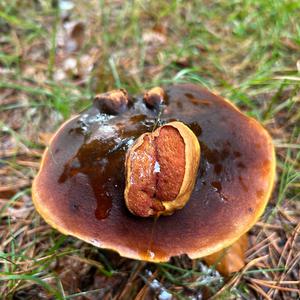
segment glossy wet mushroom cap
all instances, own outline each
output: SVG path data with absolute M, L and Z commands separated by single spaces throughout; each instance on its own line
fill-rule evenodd
M 44 154 L 40 170 L 33 184 L 33 200 L 37 210 L 48 223 L 63 233 L 77 237 L 96 246 L 114 250 L 127 257 L 152 261 L 166 261 L 172 256 L 187 254 L 192 258 L 203 257 L 230 245 L 253 226 L 263 212 L 272 191 L 275 173 L 275 160 L 274 149 L 271 138 L 264 128 L 255 120 L 246 116 L 227 100 L 195 85 L 185 84 L 164 88 L 163 102 L 152 106 L 145 102 L 147 97 L 132 97 L 130 101 L 120 101 L 121 105 L 111 111 L 103 111 L 103 107 L 95 102 L 91 108 L 63 124 L 52 138 L 50 145 Z M 200 165 L 194 189 L 189 200 L 183 209 L 176 211 L 173 215 L 160 217 L 158 219 L 137 217 L 129 212 L 124 202 L 125 176 L 125 157 L 127 151 L 138 137 L 147 132 L 152 132 L 155 127 L 178 120 L 189 127 L 197 137 L 201 148 Z

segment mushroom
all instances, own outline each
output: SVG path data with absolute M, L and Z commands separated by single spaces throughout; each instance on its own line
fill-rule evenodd
M 252 227 L 263 212 L 272 191 L 275 174 L 275 160 L 274 149 L 271 138 L 267 132 L 258 122 L 242 113 L 230 102 L 200 87 L 190 84 L 181 84 L 149 91 L 142 97 L 131 97 L 123 90 L 117 90 L 97 97 L 91 108 L 65 122 L 57 131 L 44 154 L 39 172 L 34 181 L 32 191 L 33 199 L 36 209 L 49 224 L 63 233 L 74 236 L 98 247 L 111 249 L 126 257 L 156 262 L 168 261 L 170 257 L 186 254 L 191 258 L 200 258 L 214 253 L 231 245 Z M 132 214 L 126 205 L 124 197 L 130 202 L 131 197 L 123 193 L 132 182 L 127 180 L 136 170 L 127 162 L 125 170 L 125 161 L 138 148 L 136 143 L 141 140 L 141 135 L 152 141 L 163 132 L 168 135 L 172 141 L 177 133 L 183 140 L 183 150 L 174 156 L 174 168 L 181 168 L 177 189 L 164 184 L 160 189 L 169 195 L 174 194 L 168 201 L 176 200 L 182 189 L 185 197 L 178 207 L 173 207 L 165 217 L 159 214 L 148 214 L 160 217 L 143 217 Z M 183 134 L 174 124 L 188 132 L 187 137 L 183 138 Z M 183 188 L 184 176 L 191 185 L 187 188 Z M 184 161 L 183 166 L 179 166 L 176 158 L 180 156 Z M 187 171 L 187 164 L 192 166 L 194 161 L 195 168 L 191 171 Z M 157 196 L 158 186 L 155 182 L 153 187 Z M 163 204 L 160 196 L 157 203 Z M 178 130 L 176 134 L 170 129 Z
M 200 156 L 200 148 L 199 143 L 195 135 L 187 126 L 178 121 L 165 124 L 151 133 L 146 133 L 141 135 L 127 152 L 125 163 L 126 183 L 124 195 L 126 206 L 133 214 L 144 217 L 164 215 L 170 215 L 176 210 L 183 208 L 186 203 L 189 199 L 194 187 Z

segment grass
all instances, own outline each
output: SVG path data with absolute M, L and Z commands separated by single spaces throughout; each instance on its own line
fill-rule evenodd
M 220 299 L 287 299 L 296 298 L 299 287 L 299 205 L 300 183 L 299 159 L 300 109 L 299 101 L 300 79 L 299 54 L 300 48 L 299 1 L 264 0 L 260 1 L 174 1 L 75 1 L 31 1 L 2 1 L 0 3 L 0 244 L 0 294 L 3 299 L 142 299 L 151 293 L 158 295 L 164 292 L 178 299 L 190 299 L 201 295 L 205 298 L 214 295 Z M 265 214 L 250 233 L 250 248 L 247 253 L 246 268 L 226 280 L 212 269 L 208 269 L 200 260 L 192 261 L 185 257 L 173 259 L 170 263 L 154 265 L 121 258 L 111 252 L 97 249 L 73 238 L 63 236 L 45 224 L 34 210 L 30 196 L 31 183 L 38 170 L 38 165 L 44 146 L 39 137 L 40 133 L 54 132 L 64 119 L 90 105 L 94 94 L 122 86 L 132 93 L 139 93 L 153 86 L 171 84 L 180 82 L 192 82 L 205 86 L 230 99 L 249 115 L 258 119 L 269 131 L 274 139 L 277 158 L 277 185 Z M 69 35 L 67 27 L 71 21 L 82 22 L 84 29 Z M 154 279 L 159 283 L 153 288 Z

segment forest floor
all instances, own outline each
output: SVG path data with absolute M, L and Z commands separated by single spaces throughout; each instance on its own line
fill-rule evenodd
M 119 0 L 105 1 L 38 0 L 34 1 L 2 0 L 0 4 L 0 299 L 7 299 L 206 299 L 210 297 L 217 299 L 298 299 L 300 286 L 300 173 L 299 169 L 300 147 L 300 26 L 299 21 L 300 1 L 269 1 L 198 1 L 123 1 Z M 186 256 L 174 258 L 168 263 L 154 264 L 119 257 L 116 253 L 96 248 L 75 238 L 64 236 L 45 223 L 35 210 L 31 198 L 31 184 L 39 168 L 41 156 L 50 136 L 65 119 L 89 106 L 95 94 L 115 88 L 125 87 L 130 93 L 140 93 L 152 86 L 161 86 L 184 82 L 196 83 L 212 90 L 234 102 L 242 111 L 260 121 L 273 137 L 277 160 L 276 188 L 264 214 L 249 234 L 250 245 L 246 255 L 246 265 L 243 270 L 225 278 L 212 268 L 208 268 L 201 259 L 191 260 Z

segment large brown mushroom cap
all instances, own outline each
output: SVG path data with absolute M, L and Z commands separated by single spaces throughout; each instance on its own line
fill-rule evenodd
M 43 157 L 41 168 L 33 184 L 33 200 L 37 210 L 50 225 L 63 233 L 77 237 L 98 247 L 112 249 L 127 257 L 152 261 L 167 261 L 170 257 L 186 253 L 191 258 L 203 257 L 230 245 L 253 226 L 263 212 L 272 191 L 275 173 L 275 161 L 274 148 L 269 134 L 257 121 L 244 115 L 230 102 L 206 90 L 190 84 L 172 86 L 165 89 L 166 101 L 158 123 L 163 124 L 178 120 L 188 125 L 198 138 L 201 146 L 201 155 L 200 166 L 194 190 L 186 206 L 172 215 L 156 219 L 136 217 L 127 210 L 123 198 L 125 180 L 124 169 L 125 153 L 134 140 L 143 133 L 151 131 L 157 123 L 158 110 L 148 108 L 143 101 L 142 97 L 134 99 L 127 109 L 118 115 L 101 114 L 96 106 L 64 123 L 56 133 Z

